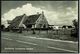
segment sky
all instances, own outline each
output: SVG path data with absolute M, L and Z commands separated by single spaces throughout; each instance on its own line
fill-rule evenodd
M 42 13 L 43 10 L 44 12 L 44 14 L 47 20 L 50 25 L 72 25 L 72 20 L 77 19 L 78 19 L 78 2 L 76 1 L 2 1 L 1 6 L 1 16 L 2 24 L 6 24 L 4 25 L 8 26 L 7 21 L 8 20 L 12 20 L 17 16 L 23 15 L 25 13 L 27 16 L 36 14 L 37 12 Z

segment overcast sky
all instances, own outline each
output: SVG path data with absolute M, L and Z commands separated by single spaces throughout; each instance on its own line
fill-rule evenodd
M 2 22 L 6 21 L 5 22 L 7 21 L 5 20 L 11 20 L 15 18 L 17 16 L 21 15 L 25 13 L 26 15 L 30 15 L 35 14 L 38 12 L 42 13 L 40 12 L 44 11 L 45 16 L 49 24 L 56 25 L 65 25 L 63 24 L 68 25 L 72 25 L 72 20 L 74 19 L 78 19 L 78 15 L 77 17 L 78 13 L 78 4 L 77 3 L 79 2 L 75 1 L 2 1 L 2 5 L 1 3 L 2 7 L 1 5 L 2 9 L 1 7 L 2 13 L 1 11 L 2 15 L 1 14 L 2 18 Z

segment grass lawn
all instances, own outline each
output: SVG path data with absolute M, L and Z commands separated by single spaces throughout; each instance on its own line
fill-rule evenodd
M 71 35 L 71 30 L 64 30 L 52 31 L 53 30 L 43 31 L 35 30 L 35 34 L 33 34 L 33 31 L 23 31 L 22 33 L 12 32 L 2 32 L 2 34 L 5 34 L 18 36 L 19 35 L 24 36 L 28 36 L 41 38 L 48 38 L 53 39 L 66 40 L 73 41 L 77 41 L 77 38 L 71 37 L 70 33 Z

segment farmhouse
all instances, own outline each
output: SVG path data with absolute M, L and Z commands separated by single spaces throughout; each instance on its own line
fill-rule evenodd
M 19 27 L 28 28 L 48 28 L 48 20 L 47 22 L 45 15 L 44 17 L 44 12 L 43 12 L 40 14 L 38 13 L 34 15 L 26 16 L 26 14 L 24 14 L 20 16 L 18 16 L 13 19 L 8 27 L 12 29 L 18 29 Z

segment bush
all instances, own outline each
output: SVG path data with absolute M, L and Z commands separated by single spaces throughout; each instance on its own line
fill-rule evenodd
M 75 18 L 72 22 L 73 22 L 73 24 L 75 27 L 71 35 L 72 36 L 78 38 L 78 31 L 79 33 L 78 29 L 79 25 L 78 27 L 78 22 Z

